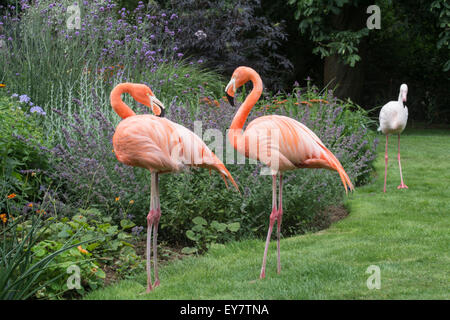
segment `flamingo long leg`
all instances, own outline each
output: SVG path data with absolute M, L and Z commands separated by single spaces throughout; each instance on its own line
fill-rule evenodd
M 404 183 L 403 181 L 402 172 L 400 156 L 400 134 L 398 134 L 398 159 L 400 174 L 401 179 L 401 183 L 398 187 L 398 189 L 408 188 Z
M 279 197 L 278 206 L 277 227 L 277 273 L 281 273 L 281 268 L 280 249 L 280 231 L 281 227 L 283 210 L 282 205 L 282 195 L 283 181 L 282 174 L 280 171 L 279 182 Z
M 155 202 L 155 212 L 153 228 L 153 254 L 154 264 L 155 280 L 154 287 L 157 287 L 160 283 L 158 274 L 157 255 L 157 243 L 158 227 L 161 214 L 160 204 L 159 187 L 159 178 L 158 173 L 155 173 L 155 189 L 156 193 Z
M 269 244 L 273 228 L 273 225 L 277 217 L 277 205 L 276 201 L 277 201 L 276 197 L 277 193 L 276 186 L 276 175 L 273 175 L 272 190 L 273 188 L 272 207 L 272 211 L 270 217 L 269 227 L 267 236 L 266 241 L 263 259 L 261 271 L 260 275 L 260 279 L 266 278 L 265 277 L 265 270 L 267 257 L 268 249 Z
M 385 154 L 385 172 L 384 183 L 384 187 L 383 191 L 385 194 L 386 190 L 386 184 L 387 174 L 388 158 L 388 135 L 386 135 L 386 139 Z
M 151 264 L 151 260 L 152 228 L 155 222 L 155 217 L 158 215 L 156 210 L 157 208 L 157 204 L 158 186 L 156 182 L 157 178 L 158 178 L 157 173 L 151 173 L 151 188 L 150 211 L 147 216 L 147 248 L 146 252 L 147 264 L 146 263 L 147 269 L 147 294 L 153 289 L 152 283 Z
M 148 223 L 147 230 L 147 238 L 146 257 L 146 261 L 147 281 L 147 293 L 148 293 L 152 290 L 151 269 L 150 259 L 151 249 L 150 251 L 151 246 L 152 226 L 150 222 L 148 220 L 147 225 Z
M 147 282 L 147 294 L 153 289 L 151 277 L 151 247 L 152 231 L 153 221 L 155 206 L 155 196 L 156 190 L 154 180 L 154 175 L 152 172 L 151 177 L 151 193 L 150 210 L 147 216 L 147 232 L 146 255 L 146 260 Z

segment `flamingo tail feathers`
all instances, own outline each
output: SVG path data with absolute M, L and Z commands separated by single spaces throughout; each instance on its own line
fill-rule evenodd
M 214 169 L 216 169 L 221 175 L 228 189 L 228 187 L 227 178 L 240 194 L 239 186 L 238 188 L 238 186 L 234 180 L 232 176 L 225 166 L 221 163 L 218 163 L 214 165 Z
M 336 158 L 332 152 L 327 149 L 327 148 L 323 147 L 324 155 L 329 167 L 334 170 L 337 171 L 345 188 L 346 194 L 348 194 L 348 190 L 353 191 L 354 191 L 354 187 L 349 177 L 342 166 L 338 159 Z

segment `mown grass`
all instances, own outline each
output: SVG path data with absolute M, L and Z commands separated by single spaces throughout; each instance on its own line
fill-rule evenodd
M 282 274 L 276 274 L 276 242 L 271 243 L 265 280 L 258 280 L 264 244 L 263 240 L 251 240 L 214 246 L 205 256 L 187 258 L 169 263 L 160 268 L 161 286 L 149 294 L 140 294 L 145 291 L 146 275 L 142 273 L 132 280 L 126 280 L 93 292 L 86 296 L 87 299 L 449 299 L 449 250 L 450 208 L 449 193 L 450 171 L 450 130 L 414 130 L 405 132 L 402 136 L 402 164 L 405 182 L 409 186 L 409 190 L 396 190 L 400 180 L 396 155 L 396 140 L 392 139 L 389 147 L 388 192 L 383 195 L 384 143 L 379 144 L 379 154 L 375 164 L 379 176 L 374 183 L 360 188 L 345 202 L 351 214 L 347 218 L 336 223 L 329 230 L 283 239 L 281 244 L 282 264 Z M 381 271 L 381 289 L 368 290 L 366 283 L 368 276 L 366 269 L 371 265 L 379 266 Z

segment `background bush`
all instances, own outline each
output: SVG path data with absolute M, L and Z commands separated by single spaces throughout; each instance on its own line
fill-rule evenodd
M 168 9 L 172 14 L 177 15 L 176 24 L 180 30 L 176 42 L 183 52 L 205 61 L 207 66 L 214 69 L 220 70 L 222 74 L 231 75 L 236 67 L 242 65 L 250 66 L 256 70 L 266 79 L 266 83 L 272 90 L 279 89 L 283 87 L 279 80 L 283 74 L 292 70 L 292 64 L 279 49 L 281 43 L 287 41 L 287 36 L 283 26 L 283 21 L 276 23 L 272 22 L 260 13 L 262 3 L 258 0 L 234 1 L 225 0 L 215 1 L 208 1 L 176 0 L 174 1 L 160 1 L 162 6 Z

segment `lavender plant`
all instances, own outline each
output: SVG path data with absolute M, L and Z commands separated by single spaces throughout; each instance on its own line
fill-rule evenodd
M 180 100 L 193 102 L 198 99 L 197 83 L 209 82 L 207 89 L 211 93 L 217 93 L 222 84 L 216 75 L 202 69 L 201 61 L 183 61 L 183 53 L 177 44 L 176 38 L 180 36 L 181 29 L 175 26 L 177 17 L 162 10 L 154 3 L 144 5 L 141 1 L 136 9 L 132 11 L 117 7 L 116 3 L 110 0 L 79 1 L 77 4 L 70 0 L 56 2 L 49 0 L 34 1 L 20 0 L 17 7 L 8 5 L 4 14 L 0 16 L 0 22 L 4 27 L 4 32 L 0 34 L 0 40 L 4 41 L 7 50 L 0 50 L 0 81 L 13 91 L 27 94 L 47 112 L 51 109 L 47 102 L 56 93 L 66 98 L 72 93 L 81 90 L 82 84 L 88 80 L 91 86 L 108 93 L 116 83 L 126 81 L 146 83 L 151 86 L 162 101 L 179 94 Z M 65 103 L 59 109 L 69 108 Z M 73 22 L 80 18 L 79 26 Z M 180 95 L 183 90 L 186 94 Z

